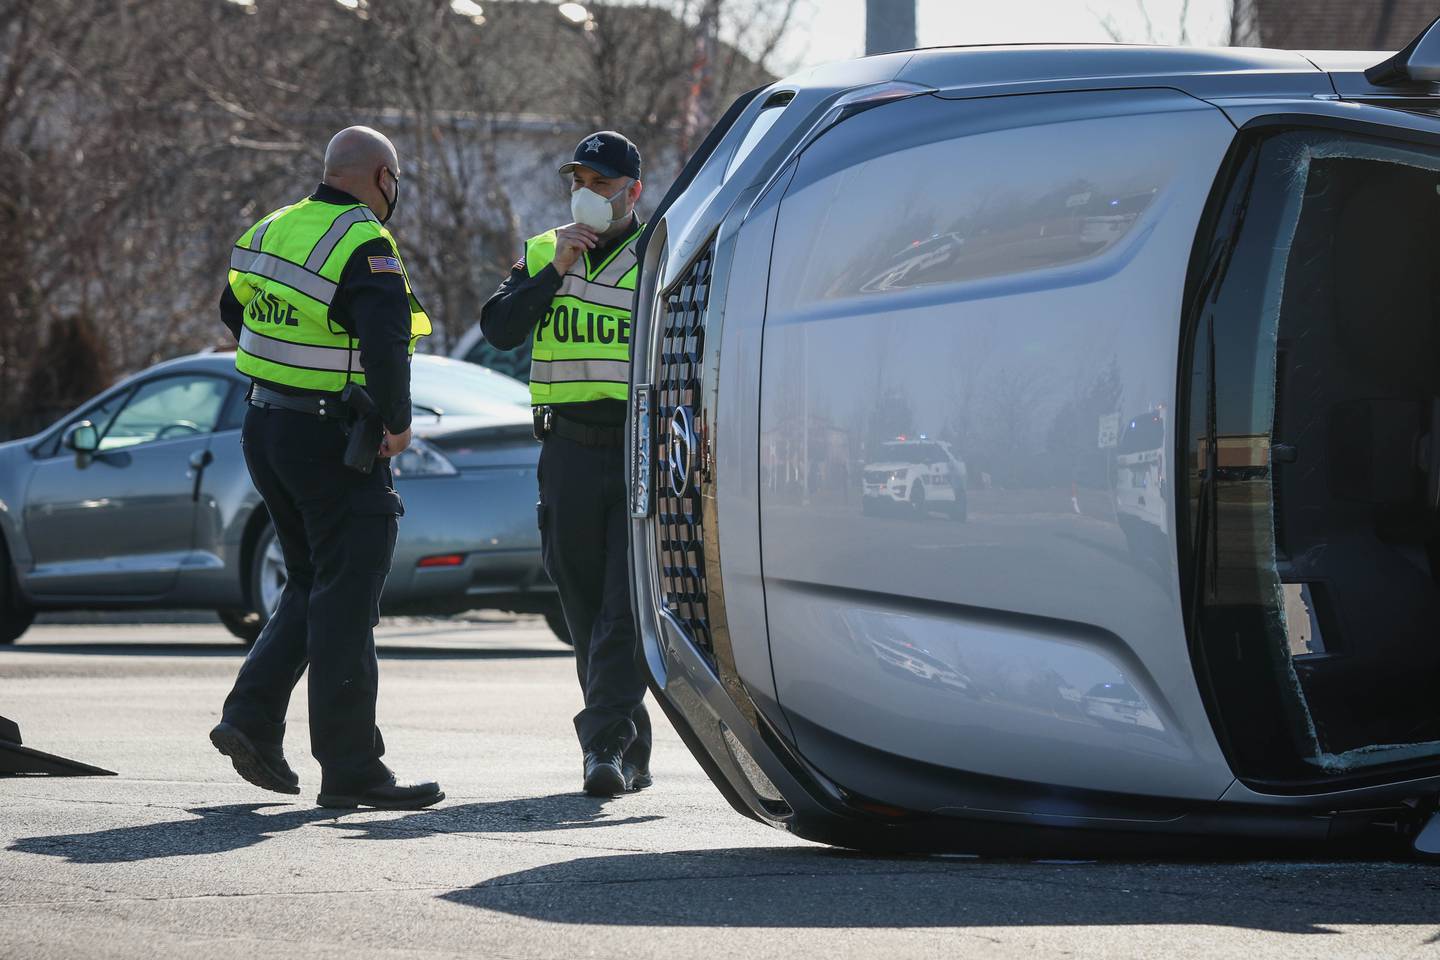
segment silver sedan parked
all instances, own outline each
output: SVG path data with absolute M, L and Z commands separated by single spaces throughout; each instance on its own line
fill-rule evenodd
M 233 354 L 209 353 L 164 362 L 123 380 L 36 436 L 0 445 L 0 643 L 14 642 L 41 610 L 128 608 L 214 608 L 234 635 L 252 642 L 277 603 L 285 581 L 284 561 L 262 502 L 250 481 L 239 444 L 248 379 L 235 372 Z M 567 639 L 553 587 L 543 573 L 534 511 L 537 446 L 531 436 L 528 392 L 510 377 L 461 361 L 422 355 L 413 359 L 414 443 L 392 463 L 406 511 L 381 605 L 385 613 L 447 614 L 479 608 L 544 614 L 559 637 Z

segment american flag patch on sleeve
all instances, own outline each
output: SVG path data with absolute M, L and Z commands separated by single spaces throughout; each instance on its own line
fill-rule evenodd
M 368 261 L 371 273 L 386 273 L 403 274 L 400 263 L 397 257 L 389 256 L 369 256 Z

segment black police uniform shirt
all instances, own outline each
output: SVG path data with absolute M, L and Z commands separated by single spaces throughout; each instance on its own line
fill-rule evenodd
M 513 266 L 511 272 L 482 308 L 480 323 L 484 338 L 499 350 L 515 349 L 527 341 L 561 285 L 562 277 L 552 262 L 531 278 L 523 258 Z M 609 398 L 555 405 L 555 409 L 565 417 L 591 426 L 623 426 L 626 414 L 626 403 Z M 591 262 L 602 262 L 631 236 L 639 224 L 632 214 L 631 223 L 611 239 L 600 243 L 587 253 Z
M 410 369 L 410 309 L 403 276 L 393 272 L 371 272 L 368 257 L 393 255 L 389 243 L 381 237 L 358 246 L 344 266 L 329 311 L 329 319 L 359 341 L 359 360 L 367 381 L 366 387 L 387 429 L 393 434 L 403 433 L 411 424 Z M 244 309 L 227 284 L 220 301 L 221 319 L 239 341 Z M 349 206 L 361 202 L 346 192 L 322 183 L 309 198 L 316 201 Z M 283 385 L 266 383 L 266 387 L 288 393 L 305 393 Z

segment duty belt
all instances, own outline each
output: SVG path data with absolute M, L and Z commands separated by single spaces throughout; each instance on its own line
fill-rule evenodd
M 253 382 L 246 400 L 253 406 L 264 408 L 277 408 L 304 413 L 324 418 L 340 418 L 348 416 L 348 408 L 334 396 L 319 394 L 300 395 L 283 393 Z
M 587 425 L 560 415 L 551 406 L 537 406 L 532 409 L 534 420 L 534 436 L 542 441 L 548 436 L 555 436 L 587 446 L 606 447 L 617 447 L 624 444 L 624 428 L 618 426 L 612 427 Z

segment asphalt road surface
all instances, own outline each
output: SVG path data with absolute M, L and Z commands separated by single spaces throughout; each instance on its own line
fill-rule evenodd
M 118 770 L 117 778 L 0 780 L 0 957 L 341 957 L 624 958 L 907 957 L 1440 957 L 1440 866 L 1377 862 L 1065 862 L 865 857 L 808 844 L 741 818 L 729 809 L 658 713 L 654 789 L 603 803 L 579 795 L 580 759 L 569 722 L 579 699 L 569 653 L 536 620 L 476 619 L 460 622 L 388 621 L 381 627 L 381 721 L 397 772 L 441 779 L 449 799 L 429 812 L 337 814 L 311 805 L 319 773 L 308 752 L 303 683 L 293 706 L 288 752 L 303 781 L 300 799 L 267 794 L 240 781 L 205 738 L 243 653 L 217 623 L 47 623 L 0 653 L 0 713 L 19 721 L 26 744 Z

